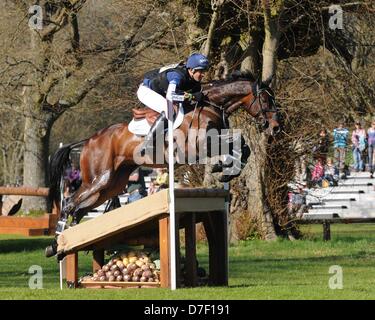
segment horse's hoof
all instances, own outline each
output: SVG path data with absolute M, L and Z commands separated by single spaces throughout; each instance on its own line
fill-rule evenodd
M 45 252 L 45 256 L 48 258 L 56 255 L 57 253 L 57 243 L 55 239 L 52 244 L 50 246 L 46 247 Z
M 57 251 L 55 250 L 53 245 L 49 245 L 51 246 L 46 247 L 45 252 L 45 256 L 48 258 L 56 255 Z
M 221 161 L 218 162 L 220 163 L 215 164 L 212 168 L 211 173 L 213 173 L 222 172 L 223 168 L 223 165 Z

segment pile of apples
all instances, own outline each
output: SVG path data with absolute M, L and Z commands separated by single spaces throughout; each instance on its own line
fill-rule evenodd
M 120 254 L 113 258 L 99 270 L 93 274 L 94 275 L 88 279 L 92 281 L 119 281 L 130 282 L 159 282 L 159 278 L 160 272 L 147 254 L 141 252 L 129 251 L 131 252 Z

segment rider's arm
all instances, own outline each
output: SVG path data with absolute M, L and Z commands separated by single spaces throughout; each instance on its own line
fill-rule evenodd
M 167 79 L 169 83 L 169 86 L 168 86 L 166 98 L 171 101 L 172 95 L 174 93 L 181 82 L 181 76 L 179 73 L 175 72 L 168 72 L 167 75 Z

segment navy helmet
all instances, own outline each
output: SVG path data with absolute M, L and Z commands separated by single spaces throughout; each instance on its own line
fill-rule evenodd
M 186 66 L 188 68 L 196 70 L 207 70 L 209 67 L 209 63 L 208 59 L 205 55 L 197 53 L 191 54 L 187 61 Z

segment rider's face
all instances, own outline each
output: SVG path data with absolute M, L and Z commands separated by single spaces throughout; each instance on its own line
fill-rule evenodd
M 195 81 L 200 82 L 202 81 L 205 75 L 206 70 L 198 70 L 188 69 L 190 75 Z

